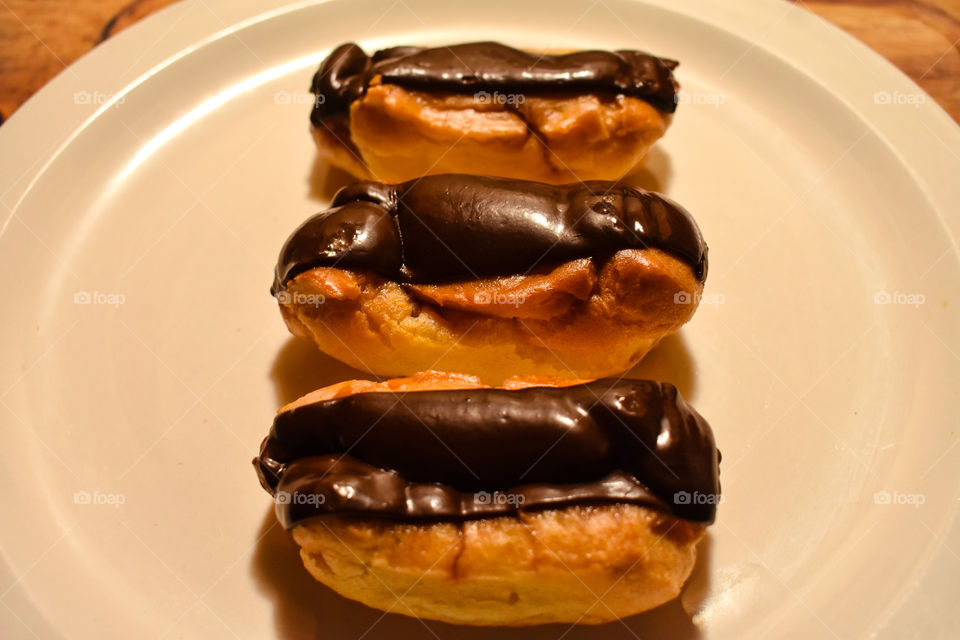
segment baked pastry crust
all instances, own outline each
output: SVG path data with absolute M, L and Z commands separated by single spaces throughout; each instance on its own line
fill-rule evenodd
M 622 95 L 566 94 L 525 96 L 520 103 L 480 102 L 472 95 L 415 91 L 395 85 L 381 84 L 376 77 L 363 96 L 351 104 L 349 116 L 331 120 L 313 128 L 314 137 L 321 154 L 332 164 L 362 178 L 396 183 L 432 174 L 465 173 L 499 176 L 558 184 L 590 180 L 617 180 L 640 167 L 650 146 L 664 134 L 673 117 L 641 99 Z
M 617 252 L 597 268 L 589 258 L 563 263 L 546 274 L 493 278 L 450 285 L 402 285 L 366 271 L 319 267 L 301 273 L 287 283 L 279 298 L 282 315 L 292 334 L 316 343 L 323 351 L 356 368 L 384 376 L 402 376 L 431 368 L 477 375 L 489 384 L 517 375 L 540 375 L 564 379 L 601 377 L 618 374 L 633 365 L 664 336 L 674 332 L 693 316 L 703 287 L 687 264 L 658 249 L 626 249 Z
M 678 596 L 696 561 L 696 544 L 704 534 L 705 526 L 675 519 L 639 505 L 618 504 L 570 507 L 474 521 L 423 524 L 399 523 L 371 518 L 324 516 L 307 521 L 292 530 L 305 566 L 314 577 L 342 595 L 385 611 L 458 624 L 522 626 L 551 623 L 600 624 L 651 609 Z

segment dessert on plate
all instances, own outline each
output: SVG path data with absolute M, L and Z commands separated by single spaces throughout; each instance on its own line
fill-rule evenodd
M 329 209 L 307 220 L 289 237 L 280 253 L 272 289 L 289 330 L 351 366 L 385 376 L 407 375 L 430 368 L 474 374 L 493 384 L 515 375 L 545 375 L 562 378 L 591 378 L 618 374 L 637 362 L 662 337 L 678 330 L 695 312 L 707 271 L 707 247 L 693 218 L 682 208 L 661 194 L 601 181 L 560 185 L 468 175 L 438 175 L 398 184 L 362 182 L 340 189 Z
M 341 44 L 323 61 L 313 80 L 314 106 L 311 116 L 314 138 L 323 157 L 359 178 L 399 182 L 430 174 L 473 173 L 557 183 L 596 179 L 617 180 L 640 166 L 649 147 L 666 132 L 676 107 L 678 86 L 674 78 L 675 61 L 632 50 L 549 53 L 524 51 L 494 42 L 477 42 L 430 48 L 403 46 L 380 50 L 370 56 L 354 43 Z
M 709 426 L 670 384 L 649 381 L 608 379 L 587 382 L 513 378 L 496 387 L 484 386 L 477 377 L 451 373 L 427 372 L 386 382 L 346 381 L 313 392 L 281 408 L 254 464 L 263 487 L 275 497 L 277 517 L 298 543 L 305 568 L 318 580 L 344 596 L 386 611 L 461 624 L 522 626 L 555 622 L 599 624 L 650 609 L 677 596 L 696 562 L 696 545 L 715 516 L 719 458 Z

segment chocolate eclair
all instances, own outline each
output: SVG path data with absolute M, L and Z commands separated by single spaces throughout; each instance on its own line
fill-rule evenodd
M 494 42 L 478 42 L 431 48 L 401 46 L 380 50 L 370 56 L 354 43 L 341 44 L 323 61 L 313 80 L 314 106 L 311 116 L 315 140 L 323 157 L 360 178 L 398 182 L 429 174 L 473 173 L 557 183 L 594 179 L 617 180 L 639 166 L 650 146 L 665 133 L 675 110 L 678 86 L 672 74 L 678 62 L 633 50 L 544 53 L 524 51 Z
M 513 375 L 546 375 L 563 378 L 590 378 L 621 373 L 641 358 L 660 338 L 679 329 L 695 312 L 707 271 L 707 249 L 696 223 L 685 210 L 660 194 L 600 181 L 557 186 L 509 179 L 462 175 L 439 175 L 399 184 L 364 182 L 345 187 L 334 197 L 331 208 L 309 219 L 290 236 L 280 253 L 272 289 L 288 327 L 295 336 L 314 341 L 324 352 L 355 367 L 386 376 L 407 375 L 430 368 L 476 374 L 493 384 Z
M 650 381 L 610 379 L 582 382 L 512 379 L 496 389 L 464 374 L 430 372 L 384 382 L 351 381 L 320 389 L 282 408 L 254 463 L 263 487 L 275 497 L 277 518 L 300 545 L 302 562 L 314 577 L 341 594 L 374 607 L 413 616 L 471 625 L 527 625 L 557 622 L 598 624 L 644 611 L 676 597 L 695 564 L 697 543 L 714 519 L 719 495 L 718 454 L 709 425 L 686 403 L 672 385 Z

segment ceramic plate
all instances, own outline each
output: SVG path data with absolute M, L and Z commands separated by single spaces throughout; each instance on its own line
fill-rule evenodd
M 60 74 L 0 128 L 0 200 L 4 204 L 0 280 L 4 296 L 0 370 L 2 568 L 0 572 L 0 636 L 7 638 L 535 638 L 956 638 L 959 560 L 957 391 L 960 369 L 959 259 L 956 240 L 960 224 L 960 130 L 920 89 L 867 48 L 801 9 L 776 1 L 433 2 L 429 0 L 300 2 L 201 0 L 175 4 L 118 35 Z M 371 48 L 396 43 L 438 43 L 490 38 L 528 47 L 631 47 L 678 59 L 682 101 L 673 126 L 653 153 L 643 178 L 693 211 L 710 245 L 711 270 L 702 307 L 691 323 L 629 374 L 671 380 L 713 425 L 722 453 L 723 503 L 683 597 L 649 613 L 597 628 L 553 626 L 517 631 L 460 628 L 380 613 L 339 598 L 309 578 L 249 464 L 278 406 L 318 386 L 359 375 L 288 336 L 268 291 L 273 263 L 284 238 L 302 219 L 322 208 L 343 177 L 317 161 L 308 128 L 309 78 L 330 47 L 349 39 Z

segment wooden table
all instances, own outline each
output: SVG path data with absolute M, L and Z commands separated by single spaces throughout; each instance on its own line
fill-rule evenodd
M 100 42 L 141 18 L 175 0 L 0 0 L 0 116 L 8 116 L 23 102 L 67 65 Z M 960 123 L 960 0 L 791 0 L 846 30 L 879 52 L 917 82 Z

